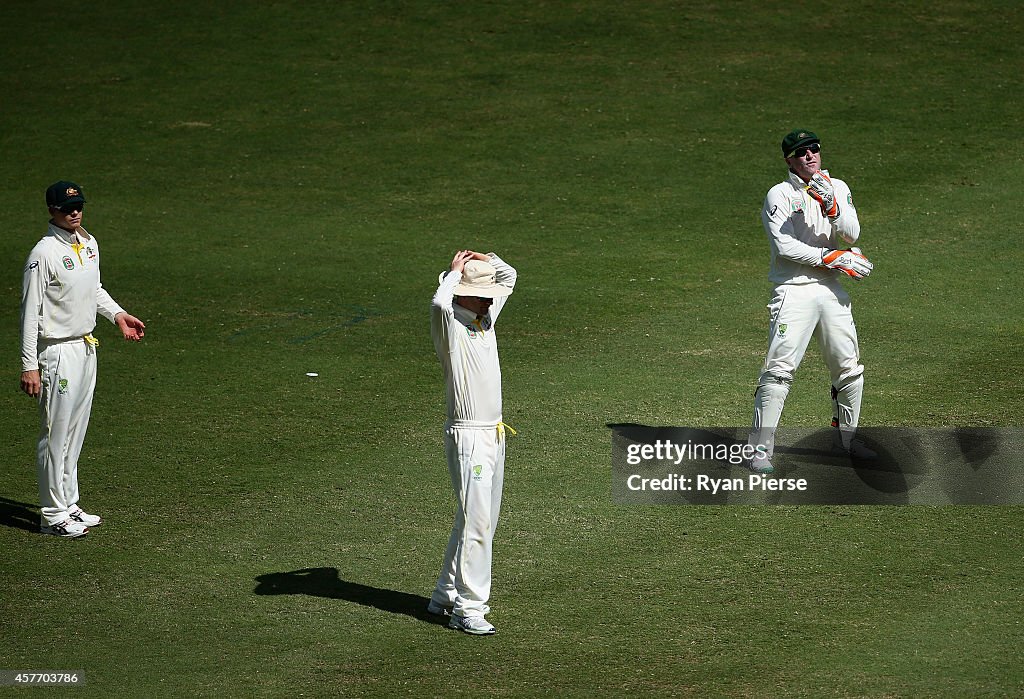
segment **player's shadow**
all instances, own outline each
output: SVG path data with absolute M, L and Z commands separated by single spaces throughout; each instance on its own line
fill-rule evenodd
M 920 452 L 920 448 L 913 436 L 889 429 L 863 428 L 857 432 L 857 439 L 874 452 L 875 456 L 869 459 L 857 459 L 833 449 L 834 428 L 829 427 L 807 434 L 791 446 L 776 447 L 776 453 L 783 455 L 786 466 L 808 469 L 802 472 L 816 479 L 813 504 L 907 504 L 910 492 L 928 476 L 927 468 L 911 454 Z M 844 480 L 839 471 L 852 471 L 858 480 Z
M 953 430 L 954 439 L 965 461 L 976 471 L 986 464 L 990 457 L 1000 449 L 1001 437 L 999 433 L 991 428 L 978 428 L 958 427 Z
M 10 499 L 0 496 L 0 525 L 36 533 L 39 529 L 40 522 L 38 509 L 33 505 Z
M 426 609 L 430 600 L 424 596 L 368 586 L 340 579 L 338 569 L 331 567 L 302 569 L 288 572 L 264 574 L 255 578 L 257 584 L 253 594 L 262 595 L 305 595 L 344 600 L 396 614 L 403 614 L 429 623 L 446 624 L 445 618 L 429 614 Z

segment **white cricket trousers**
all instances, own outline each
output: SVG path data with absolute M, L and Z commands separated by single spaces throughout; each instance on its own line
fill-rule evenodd
M 853 317 L 850 297 L 837 280 L 804 284 L 783 284 L 776 287 L 771 302 L 768 306 L 770 321 L 767 353 L 755 396 L 753 424 L 749 444 L 765 444 L 770 459 L 774 445 L 774 438 L 793 377 L 802 360 L 812 335 L 818 339 L 821 352 L 830 374 L 833 388 L 834 409 L 838 411 L 839 425 L 845 443 L 849 440 L 859 421 L 864 369 L 860 362 L 858 339 Z
M 431 599 L 439 604 L 453 606 L 453 614 L 464 617 L 485 616 L 490 610 L 487 602 L 490 596 L 492 556 L 492 543 L 499 516 L 503 484 L 505 453 L 505 441 L 503 425 L 479 428 L 449 426 L 445 432 L 445 448 L 451 483 L 456 496 L 457 507 L 440 574 Z
M 97 356 L 95 346 L 81 337 L 76 340 L 45 345 L 38 354 L 42 388 L 40 398 L 40 431 L 37 449 L 37 468 L 39 495 L 42 516 L 48 524 L 54 524 L 67 519 L 67 510 L 79 501 L 78 462 L 88 426 L 96 381 Z

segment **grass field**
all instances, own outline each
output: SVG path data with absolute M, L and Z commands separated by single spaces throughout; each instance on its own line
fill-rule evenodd
M 70 7 L 13 0 L 0 8 L 6 39 L 0 47 L 0 224 L 8 251 L 0 263 L 0 338 L 10 379 L 0 401 L 0 670 L 83 670 L 87 684 L 66 696 L 1005 696 L 1024 694 L 1024 553 L 1020 507 L 621 507 L 610 501 L 610 424 L 746 425 L 764 347 L 768 249 L 757 214 L 766 190 L 785 175 L 777 143 L 794 126 L 820 133 L 825 165 L 852 185 L 874 274 L 852 290 L 866 373 L 864 425 L 1021 426 L 1024 348 L 1018 249 L 1024 10 L 1015 2 L 860 2 L 837 8 L 812 3 L 536 2 L 107 2 Z M 500 322 L 506 419 L 514 428 L 494 568 L 493 639 L 467 638 L 433 623 L 424 613 L 454 511 L 442 450 L 443 384 L 429 338 L 428 303 L 439 273 L 459 247 L 497 251 L 518 269 L 521 281 Z M 23 259 L 45 230 L 44 188 L 64 177 L 81 184 L 89 200 L 84 224 L 104 245 L 103 285 L 148 327 L 143 345 L 125 345 L 101 319 L 100 378 L 81 470 L 83 505 L 107 521 L 82 541 L 36 535 L 35 405 L 17 392 L 18 312 Z M 828 376 L 813 344 L 786 404 L 785 425 L 826 425 Z

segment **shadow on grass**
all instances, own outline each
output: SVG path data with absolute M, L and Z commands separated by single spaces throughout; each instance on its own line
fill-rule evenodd
M 403 614 L 430 623 L 442 625 L 448 623 L 445 618 L 429 614 L 426 609 L 430 599 L 423 596 L 368 586 L 340 579 L 337 568 L 310 568 L 288 572 L 267 574 L 256 577 L 257 585 L 253 594 L 262 595 L 305 595 L 344 600 L 396 614 Z
M 0 525 L 36 533 L 39 529 L 39 511 L 35 505 L 0 497 Z

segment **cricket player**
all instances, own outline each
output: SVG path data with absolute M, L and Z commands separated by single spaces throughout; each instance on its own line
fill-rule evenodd
M 495 627 L 486 620 L 491 583 L 492 543 L 500 510 L 505 456 L 505 426 L 502 420 L 501 374 L 494 325 L 517 279 L 516 270 L 495 255 L 463 250 L 454 255 L 449 272 L 442 274 L 431 305 L 431 335 L 446 379 L 448 417 L 444 437 L 449 472 L 458 507 L 437 583 L 428 606 L 429 613 L 450 616 L 449 627 L 474 635 L 494 635 Z
M 144 334 L 145 325 L 118 305 L 100 283 L 99 243 L 81 226 L 86 199 L 79 185 L 62 180 L 48 187 L 45 198 L 51 216 L 47 233 L 30 252 L 24 271 L 21 310 L 21 390 L 39 400 L 40 428 L 37 450 L 37 466 L 42 533 L 71 538 L 80 537 L 102 522 L 101 517 L 85 512 L 79 505 L 78 462 L 88 426 L 96 378 L 97 341 L 92 335 L 98 313 L 117 325 L 125 339 L 139 342 Z
M 770 247 L 770 281 L 775 285 L 768 308 L 770 321 L 768 350 L 755 395 L 750 445 L 764 445 L 767 449 L 747 465 L 757 473 L 771 473 L 775 434 L 792 381 L 812 335 L 817 337 L 831 376 L 835 449 L 860 458 L 871 458 L 875 453 L 853 438 L 859 421 L 863 388 L 863 373 L 850 298 L 838 280 L 843 277 L 863 280 L 874 268 L 858 248 L 845 249 L 859 240 L 860 225 L 849 186 L 821 169 L 821 145 L 817 134 L 800 128 L 784 136 L 781 150 L 790 173 L 786 179 L 769 190 L 761 214 Z

